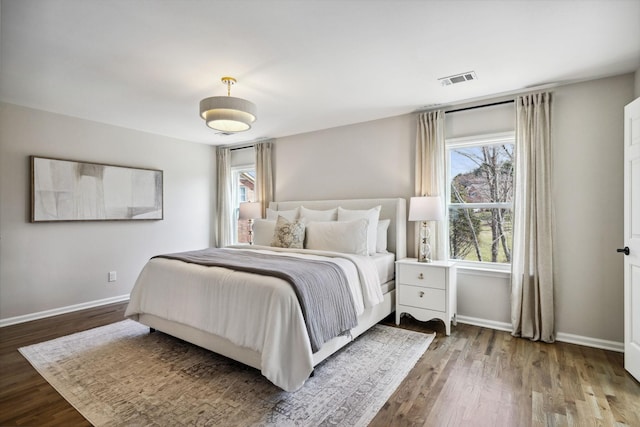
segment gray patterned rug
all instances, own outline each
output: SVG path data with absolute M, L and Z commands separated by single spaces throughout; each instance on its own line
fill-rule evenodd
M 94 426 L 190 425 L 211 426 L 310 426 L 324 425 L 361 426 L 367 425 L 405 377 L 428 347 L 434 336 L 387 326 L 377 325 L 340 351 L 316 367 L 315 374 L 302 389 L 292 393 L 285 392 L 273 385 L 256 370 L 159 332 L 150 334 L 148 328 L 130 320 L 124 321 L 42 343 L 21 348 L 21 352 L 44 378 Z

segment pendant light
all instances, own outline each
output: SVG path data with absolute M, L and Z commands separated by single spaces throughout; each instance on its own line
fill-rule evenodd
M 245 131 L 250 129 L 252 124 L 256 119 L 256 113 L 257 109 L 254 103 L 247 100 L 230 96 L 230 88 L 238 81 L 232 77 L 222 77 L 221 81 L 227 85 L 227 96 L 219 96 L 206 98 L 200 101 L 200 114 L 210 128 L 227 133 L 232 133 Z

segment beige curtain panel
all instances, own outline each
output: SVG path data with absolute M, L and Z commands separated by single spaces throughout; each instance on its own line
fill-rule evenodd
M 262 218 L 266 217 L 266 210 L 269 204 L 273 199 L 273 183 L 272 160 L 272 151 L 273 143 L 269 141 L 259 143 L 255 146 L 256 154 L 256 201 L 262 203 Z
M 552 251 L 552 235 L 553 225 L 551 189 L 551 175 L 550 93 L 538 93 L 518 97 L 516 101 L 516 135 L 513 238 L 511 316 L 514 336 L 549 342 L 555 341 L 554 322 L 554 293 Z
M 444 112 L 439 110 L 419 114 L 418 118 L 415 159 L 415 196 L 441 196 L 443 206 L 442 211 L 446 212 L 444 207 L 446 194 L 445 187 L 445 148 L 444 125 Z M 446 260 L 446 221 L 430 221 L 432 240 L 431 244 L 433 260 Z M 417 236 L 419 227 L 416 226 L 416 254 L 418 242 Z
M 217 147 L 216 152 L 217 178 L 217 205 L 216 212 L 217 216 L 216 239 L 216 247 L 223 247 L 232 243 L 232 214 L 231 199 L 232 195 L 231 180 L 230 151 L 229 147 Z

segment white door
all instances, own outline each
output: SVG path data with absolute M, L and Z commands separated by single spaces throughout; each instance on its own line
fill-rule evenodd
M 624 170 L 624 240 L 625 248 L 617 250 L 625 254 L 624 258 L 625 352 L 625 369 L 640 382 L 640 97 L 625 107 Z

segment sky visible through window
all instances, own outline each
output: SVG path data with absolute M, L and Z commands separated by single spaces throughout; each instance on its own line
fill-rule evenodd
M 482 147 L 471 147 L 469 148 L 464 148 L 453 150 L 451 152 L 451 161 L 450 165 L 451 169 L 450 176 L 454 177 L 462 173 L 462 174 L 471 172 L 479 166 L 467 157 L 461 154 L 463 152 L 477 156 L 481 156 L 482 152 Z

